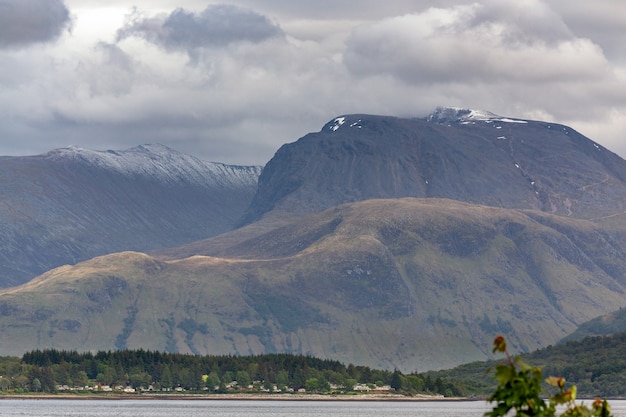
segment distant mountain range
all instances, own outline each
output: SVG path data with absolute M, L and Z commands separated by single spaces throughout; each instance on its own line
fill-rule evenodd
M 558 342 L 580 324 L 623 307 L 626 293 L 626 161 L 566 126 L 504 117 L 468 109 L 440 108 L 427 118 L 415 119 L 350 114 L 334 118 L 319 131 L 280 148 L 259 175 L 259 167 L 224 167 L 227 185 L 212 178 L 203 189 L 195 179 L 198 165 L 216 168 L 188 157 L 162 157 L 149 169 L 136 169 L 135 155 L 71 150 L 56 151 L 36 158 L 69 160 L 86 163 L 85 174 L 71 176 L 82 198 L 69 205 L 82 213 L 96 211 L 90 223 L 66 222 L 97 241 L 89 232 L 108 233 L 121 249 L 107 250 L 114 253 L 48 271 L 23 286 L 0 291 L 0 353 L 13 354 L 37 347 L 80 349 L 144 348 L 195 353 L 240 354 L 275 352 L 302 353 L 370 366 L 411 371 L 443 368 L 491 356 L 490 343 L 495 334 L 505 334 L 513 350 L 527 351 Z M 28 171 L 4 168 L 9 159 L 0 160 L 0 173 L 14 172 L 14 196 L 31 190 L 22 206 L 38 215 L 25 215 L 21 222 L 30 227 L 34 219 L 60 218 L 41 214 L 51 203 L 38 197 L 47 187 L 37 188 L 38 181 L 21 182 Z M 174 234 L 174 221 L 158 221 L 179 210 L 180 235 Z M 56 186 L 49 199 L 63 202 L 67 187 Z M 146 236 L 147 249 L 135 249 L 128 243 Z M 58 246 L 87 241 L 87 237 L 59 239 Z M 94 183 L 113 184 L 92 193 Z M 133 203 L 136 192 L 150 204 Z M 155 148 L 143 147 L 129 152 L 155 152 Z M 37 229 L 22 226 L 33 240 Z M 194 205 L 195 189 L 205 199 Z M 37 221 L 48 228 L 64 223 Z M 114 200 L 124 215 L 113 214 Z M 175 153 L 157 146 L 159 155 Z M 81 184 L 83 176 L 95 179 Z
M 261 167 L 232 166 L 202 161 L 160 145 L 146 145 L 123 151 L 94 151 L 73 147 L 54 150 L 44 155 L 0 158 L 0 288 L 20 284 L 50 269 L 65 264 L 71 264 L 100 255 L 125 250 L 147 251 L 174 246 L 215 235 L 232 229 L 243 213 L 255 192 Z

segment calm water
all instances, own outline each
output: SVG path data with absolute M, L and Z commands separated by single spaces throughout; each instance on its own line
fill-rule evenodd
M 482 401 L 468 402 L 357 402 L 337 401 L 327 402 L 291 401 L 226 401 L 204 400 L 50 400 L 0 400 L 0 416 L 5 417 L 137 417 L 203 417 L 207 416 L 224 417 L 261 417 L 280 416 L 301 417 L 314 416 L 349 417 L 480 417 L 489 407 Z M 611 401 L 613 414 L 617 417 L 626 417 L 626 401 Z

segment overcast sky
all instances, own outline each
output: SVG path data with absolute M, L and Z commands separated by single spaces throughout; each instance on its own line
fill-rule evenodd
M 0 155 L 33 155 L 70 144 L 97 150 L 124 149 L 146 143 L 159 143 L 206 160 L 237 164 L 265 164 L 280 146 L 321 128 L 323 124 L 340 114 L 363 113 L 416 117 L 426 116 L 438 105 L 484 109 L 505 116 L 544 120 L 568 125 L 626 158 L 626 17 L 623 0 L 439 0 L 239 0 L 219 2 L 185 0 L 0 0 Z

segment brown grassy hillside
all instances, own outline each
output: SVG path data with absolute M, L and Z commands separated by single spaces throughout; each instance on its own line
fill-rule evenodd
M 490 356 L 489 340 L 497 333 L 505 333 L 515 350 L 532 350 L 558 341 L 583 322 L 624 305 L 626 260 L 614 254 L 624 253 L 626 242 L 624 231 L 614 227 L 608 231 L 591 222 L 554 216 L 539 212 L 501 209 L 446 200 L 405 198 L 345 204 L 294 222 L 283 221 L 234 232 L 155 256 L 132 252 L 118 253 L 50 271 L 27 284 L 0 292 L 0 353 L 13 355 L 37 347 L 86 350 L 91 349 L 140 348 L 201 353 L 230 353 L 293 352 L 392 369 L 419 370 L 442 368 Z

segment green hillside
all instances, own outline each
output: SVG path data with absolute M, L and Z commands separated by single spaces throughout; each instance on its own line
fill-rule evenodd
M 568 385 L 577 385 L 579 398 L 590 397 L 626 397 L 626 333 L 621 333 L 616 335 L 591 337 L 541 349 L 534 352 L 520 355 L 525 362 L 542 368 L 544 377 L 553 376 L 561 376 L 565 378 Z M 453 380 L 466 392 L 478 395 L 485 395 L 493 391 L 495 387 L 495 382 L 488 370 L 496 364 L 499 360 L 469 363 L 449 370 L 428 373 L 431 377 Z
M 490 340 L 499 333 L 506 334 L 512 351 L 531 351 L 559 341 L 582 323 L 623 306 L 626 260 L 612 254 L 626 247 L 626 237 L 619 228 L 604 229 L 595 223 L 537 212 L 492 208 L 447 200 L 406 198 L 368 201 L 344 205 L 267 228 L 256 224 L 250 229 L 178 249 L 176 256 L 154 256 L 133 252 L 117 253 L 51 271 L 22 286 L 0 291 L 0 355 L 22 355 L 25 349 L 48 348 L 84 351 L 139 348 L 197 354 L 229 354 L 294 353 L 407 372 L 441 369 L 491 357 Z
M 565 337 L 562 342 L 574 341 L 582 339 L 589 336 L 603 336 L 626 332 L 626 309 L 619 308 L 619 310 L 593 319 L 580 325 L 573 333 Z

